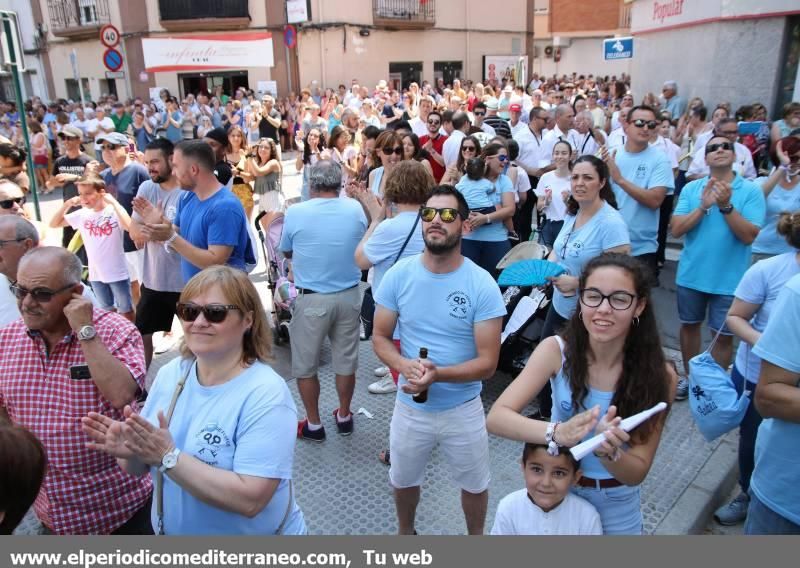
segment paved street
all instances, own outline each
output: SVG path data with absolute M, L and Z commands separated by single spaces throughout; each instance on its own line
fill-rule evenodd
M 387 445 L 389 423 L 394 402 L 393 395 L 371 395 L 366 388 L 374 380 L 373 369 L 380 365 L 371 348 L 371 342 L 362 342 L 353 411 L 365 410 L 373 416 L 357 415 L 354 434 L 346 438 L 337 436 L 332 411 L 337 405 L 329 350 L 323 353 L 321 371 L 321 410 L 329 438 L 322 445 L 298 440 L 295 456 L 295 492 L 312 534 L 386 534 L 396 532 L 394 505 L 386 467 L 377 460 L 377 453 Z M 642 505 L 647 533 L 673 529 L 676 504 L 690 502 L 685 495 L 722 443 L 731 444 L 733 436 L 707 444 L 695 428 L 686 401 L 674 405 L 650 474 L 642 486 Z M 423 534 L 466 534 L 466 529 L 461 511 L 458 491 L 449 482 L 447 471 L 440 457 L 435 454 L 426 472 L 416 528 Z M 522 450 L 520 443 L 490 437 L 492 473 L 487 531 L 491 526 L 497 504 L 501 497 L 524 486 L 518 463 Z M 662 287 L 655 291 L 654 302 L 659 319 L 662 339 L 668 356 L 678 359 L 678 324 L 675 306 L 674 262 L 669 262 L 661 277 Z M 274 367 L 289 383 L 300 413 L 303 407 L 289 371 L 290 355 L 288 348 L 276 348 Z M 487 411 L 511 379 L 499 372 L 493 379 L 485 383 L 483 402 Z M 293 159 L 284 162 L 284 187 L 288 199 L 299 194 L 300 176 L 294 172 Z M 261 266 L 251 275 L 266 305 L 270 305 L 266 274 Z M 175 349 L 156 357 L 148 379 L 153 380 L 159 368 L 177 354 Z M 61 200 L 54 194 L 44 198 L 43 207 L 45 218 Z M 35 519 L 30 516 L 20 531 L 34 534 L 38 529 Z

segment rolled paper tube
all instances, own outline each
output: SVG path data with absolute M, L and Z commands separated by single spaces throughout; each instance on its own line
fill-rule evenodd
M 660 402 L 653 407 L 622 420 L 619 427 L 626 432 L 629 432 L 656 414 L 664 411 L 667 407 L 666 402 Z M 606 439 L 604 433 L 601 433 L 571 448 L 570 451 L 576 460 L 581 460 L 600 446 Z

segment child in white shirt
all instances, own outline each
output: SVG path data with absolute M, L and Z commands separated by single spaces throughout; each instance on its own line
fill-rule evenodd
M 564 448 L 557 456 L 550 455 L 545 445 L 526 443 L 523 451 L 522 466 L 526 488 L 509 494 L 499 502 L 491 535 L 603 535 L 600 517 L 593 505 L 570 491 L 571 487 L 577 483 L 581 476 L 579 465 L 570 452 Z

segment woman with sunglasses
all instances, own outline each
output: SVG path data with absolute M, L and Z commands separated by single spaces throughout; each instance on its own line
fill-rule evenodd
M 296 429 L 296 408 L 286 382 L 269 366 L 271 338 L 267 319 L 257 291 L 245 273 L 225 266 L 212 266 L 195 275 L 182 291 L 177 311 L 184 333 L 180 355 L 160 370 L 143 409 L 139 413 L 126 406 L 122 422 L 92 412 L 81 421 L 84 432 L 92 439 L 91 447 L 116 457 L 121 467 L 131 475 L 152 475 L 156 481 L 151 518 L 156 533 L 176 535 L 213 534 L 305 534 L 304 516 L 295 502 L 291 481 Z
M 325 149 L 325 142 L 320 130 L 316 128 L 312 128 L 306 135 L 304 141 L 302 138 L 302 130 L 298 131 L 295 141 L 298 149 L 298 155 L 296 159 L 295 166 L 298 172 L 302 171 L 303 175 L 301 191 L 301 201 L 307 201 L 310 197 L 310 191 L 308 181 L 309 168 L 305 167 L 315 165 L 322 157 L 322 153 Z
M 480 155 L 481 151 L 481 144 L 475 136 L 471 135 L 462 138 L 457 161 L 447 169 L 440 183 L 442 185 L 454 185 L 466 174 L 466 165 L 469 160 Z
M 572 148 L 567 141 L 562 140 L 553 145 L 552 161 L 556 169 L 543 174 L 538 183 L 535 192 L 538 197 L 536 205 L 539 212 L 544 214 L 545 219 L 541 232 L 541 243 L 551 249 L 563 225 L 567 212 L 566 205 L 570 194 L 571 177 L 570 166 L 570 160 L 572 153 Z
M 498 436 L 530 443 L 547 444 L 553 453 L 565 451 L 596 434 L 605 434 L 606 441 L 580 462 L 583 475 L 573 491 L 594 505 L 600 514 L 604 534 L 641 534 L 643 527 L 639 490 L 651 467 L 666 419 L 666 413 L 659 414 L 627 433 L 618 427 L 621 420 L 663 402 L 672 403 L 677 377 L 674 370 L 665 360 L 659 339 L 659 332 L 650 299 L 650 279 L 645 266 L 629 255 L 604 253 L 587 264 L 579 280 L 580 307 L 571 317 L 560 335 L 546 339 L 539 344 L 522 372 L 496 401 L 487 418 L 488 431 Z M 554 403 L 551 421 L 526 418 L 522 413 L 525 408 L 548 383 L 552 385 Z
M 467 221 L 472 230 L 462 238 L 462 254 L 496 277 L 497 274 L 496 265 L 510 249 L 508 234 L 503 222 L 514 215 L 515 209 L 514 188 L 512 182 L 503 172 L 508 163 L 508 151 L 504 145 L 497 143 L 489 143 L 482 152 L 481 157 L 485 163 L 484 178 L 494 186 L 489 197 L 494 204 L 494 211 L 471 211 Z
M 387 175 L 402 159 L 404 151 L 401 137 L 394 131 L 384 131 L 377 137 L 373 157 L 373 163 L 380 163 L 381 165 L 370 172 L 368 179 L 368 187 L 370 191 L 382 199 L 384 193 L 384 189 Z
M 753 262 L 791 251 L 791 248 L 777 232 L 777 225 L 780 214 L 784 212 L 794 213 L 800 211 L 800 138 L 789 136 L 778 141 L 775 150 L 775 162 L 779 164 L 767 179 L 761 177 L 761 184 L 766 200 L 766 214 L 765 221 L 758 235 L 752 245 L 753 257 Z
M 402 136 L 403 154 L 403 161 L 413 160 L 421 163 L 425 169 L 431 176 L 432 179 L 434 177 L 431 165 L 427 158 L 427 152 L 421 148 L 419 137 L 413 133 L 409 133 Z

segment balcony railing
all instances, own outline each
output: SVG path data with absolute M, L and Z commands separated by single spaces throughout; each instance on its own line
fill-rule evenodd
M 435 0 L 373 0 L 373 21 L 375 25 L 383 25 L 400 28 L 426 28 L 435 26 Z
M 247 27 L 250 22 L 248 6 L 248 0 L 159 0 L 160 22 L 163 27 L 169 30 L 230 29 Z
M 101 26 L 110 22 L 110 14 L 107 0 L 48 0 L 48 8 L 51 30 L 54 35 L 64 37 L 88 37 L 96 34 Z
M 620 6 L 619 19 L 619 29 L 630 29 L 631 25 L 632 2 L 628 0 L 621 0 Z

